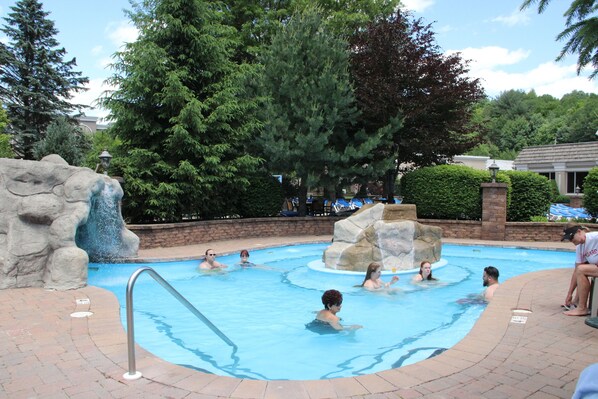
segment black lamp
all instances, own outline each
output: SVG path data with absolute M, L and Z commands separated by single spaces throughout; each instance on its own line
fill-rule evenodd
M 490 171 L 492 179 L 492 183 L 496 183 L 496 175 L 499 169 L 499 167 L 493 160 L 493 162 L 488 168 Z
M 99 156 L 100 161 L 105 175 L 107 175 L 108 168 L 109 168 L 112 157 L 109 152 L 105 148 Z

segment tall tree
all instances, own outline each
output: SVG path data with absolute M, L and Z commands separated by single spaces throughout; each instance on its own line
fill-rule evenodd
M 386 126 L 393 134 L 392 144 L 376 156 L 394 160 L 391 168 L 384 170 L 385 195 L 390 199 L 394 197 L 394 183 L 401 169 L 446 162 L 447 158 L 464 152 L 476 145 L 476 137 L 468 133 L 468 123 L 476 102 L 485 97 L 478 79 L 467 78 L 467 63 L 457 54 L 444 56 L 436 43 L 430 25 L 424 25 L 420 19 L 412 20 L 408 14 L 399 10 L 391 17 L 372 24 L 351 39 L 351 72 L 355 86 L 358 103 L 363 115 L 361 122 L 370 132 Z
M 173 221 L 188 216 L 207 218 L 226 213 L 234 194 L 249 183 L 243 176 L 255 168 L 259 160 L 245 152 L 244 145 L 253 135 L 258 124 L 251 116 L 252 103 L 243 100 L 239 81 L 249 69 L 231 62 L 236 46 L 234 29 L 223 25 L 217 2 L 198 0 L 143 0 L 129 15 L 140 32 L 137 41 L 129 44 L 116 55 L 115 73 L 109 81 L 119 88 L 101 101 L 109 109 L 115 122 L 110 131 L 123 141 L 121 149 L 130 155 L 120 166 L 126 182 L 127 201 L 124 207 L 125 214 L 136 221 L 166 220 Z
M 261 48 L 270 44 L 273 36 L 289 19 L 294 12 L 314 4 L 319 7 L 320 12 L 324 18 L 324 24 L 335 34 L 347 36 L 366 26 L 371 22 L 388 16 L 396 9 L 400 2 L 399 0 L 319 0 L 315 2 L 311 0 L 238 0 L 229 2 L 226 6 L 224 14 L 227 15 L 226 23 L 236 28 L 240 33 L 242 44 L 237 58 L 241 60 L 254 60 Z
M 1 30 L 9 39 L 8 44 L 0 43 L 0 98 L 6 106 L 10 124 L 7 132 L 13 135 L 17 154 L 27 159 L 33 159 L 33 145 L 44 138 L 48 125 L 59 116 L 67 116 L 85 106 L 69 103 L 75 93 L 84 90 L 84 86 L 89 80 L 80 73 L 72 69 L 76 66 L 76 60 L 65 61 L 66 49 L 58 48 L 59 44 L 55 37 L 58 32 L 54 26 L 54 22 L 47 18 L 49 13 L 43 11 L 41 2 L 37 0 L 20 0 L 11 8 L 12 12 L 4 19 L 7 23 Z
M 358 115 L 348 70 L 347 43 L 329 32 L 323 25 L 323 19 L 318 8 L 309 7 L 294 15 L 285 27 L 273 38 L 272 43 L 260 57 L 260 62 L 264 65 L 262 95 L 270 100 L 265 103 L 263 118 L 266 122 L 259 141 L 271 168 L 287 174 L 295 173 L 300 179 L 299 200 L 299 213 L 305 214 L 307 188 L 332 182 L 358 168 L 363 169 L 360 160 L 382 143 L 383 132 L 366 136 L 364 131 L 354 129 Z
M 565 29 L 557 36 L 557 40 L 567 40 L 565 45 L 557 58 L 557 62 L 561 60 L 568 54 L 578 54 L 577 69 L 578 76 L 582 69 L 590 63 L 593 67 L 594 71 L 589 75 L 592 80 L 598 73 L 598 17 L 596 14 L 598 10 L 598 5 L 596 0 L 574 0 L 571 5 L 564 14 L 566 18 Z M 551 0 L 524 0 L 521 6 L 521 10 L 528 8 L 533 4 L 538 3 L 538 13 L 542 13 L 546 8 Z

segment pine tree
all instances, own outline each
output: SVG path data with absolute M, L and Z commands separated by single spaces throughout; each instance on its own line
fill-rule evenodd
M 66 116 L 82 106 L 69 103 L 75 93 L 84 89 L 83 85 L 89 80 L 73 69 L 76 65 L 76 60 L 65 61 L 66 49 L 58 48 L 59 44 L 55 37 L 58 32 L 53 22 L 47 18 L 49 13 L 43 11 L 41 3 L 37 0 L 20 0 L 11 8 L 12 12 L 4 20 L 8 23 L 0 30 L 10 39 L 8 44 L 0 43 L 0 98 L 5 104 L 10 122 L 8 133 L 13 135 L 15 142 L 15 149 L 19 155 L 27 159 L 33 159 L 33 145 L 44 138 L 48 125 L 60 115 Z
M 109 81 L 119 88 L 101 101 L 110 111 L 115 122 L 110 131 L 124 141 L 121 148 L 130 155 L 121 164 L 127 200 L 124 206 L 124 213 L 134 221 L 175 221 L 187 216 L 206 218 L 227 214 L 235 194 L 248 184 L 246 174 L 257 166 L 259 160 L 245 152 L 245 146 L 259 124 L 248 115 L 253 103 L 243 101 L 240 82 L 249 68 L 235 64 L 231 60 L 236 48 L 235 29 L 222 25 L 218 4 L 209 1 L 193 0 L 144 0 L 129 15 L 140 32 L 137 41 L 129 44 L 119 53 L 113 66 L 115 73 Z
M 358 113 L 349 76 L 347 42 L 326 31 L 319 9 L 308 8 L 303 12 L 295 14 L 284 28 L 273 38 L 272 43 L 260 58 L 264 68 L 262 92 L 265 97 L 271 98 L 264 107 L 264 129 L 259 141 L 271 169 L 287 174 L 295 174 L 300 178 L 299 201 L 299 212 L 304 215 L 307 187 L 324 185 L 350 173 L 349 169 L 356 166 L 363 170 L 360 161 L 382 143 L 383 136 L 375 134 L 367 136 L 355 126 Z

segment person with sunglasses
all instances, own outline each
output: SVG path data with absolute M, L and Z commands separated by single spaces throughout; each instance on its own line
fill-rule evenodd
M 212 249 L 208 249 L 205 253 L 205 257 L 204 261 L 200 263 L 199 268 L 201 270 L 217 270 L 227 268 L 227 266 L 221 263 L 216 261 L 216 254 L 214 250 Z

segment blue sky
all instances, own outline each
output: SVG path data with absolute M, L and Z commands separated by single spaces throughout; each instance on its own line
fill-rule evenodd
M 432 23 L 438 44 L 446 52 L 460 51 L 465 59 L 470 59 L 471 76 L 481 78 L 487 94 L 493 97 L 508 89 L 535 90 L 538 95 L 549 94 L 559 98 L 575 89 L 598 94 L 598 80 L 591 81 L 587 80 L 588 72 L 576 77 L 576 56 L 570 56 L 558 63 L 554 61 L 564 43 L 554 41 L 556 36 L 565 27 L 563 14 L 571 1 L 552 1 L 543 14 L 537 14 L 535 8 L 519 11 L 522 0 L 481 1 L 477 0 L 403 0 L 403 5 L 427 23 Z M 131 9 L 128 0 L 43 0 L 43 5 L 59 32 L 57 39 L 67 51 L 69 57 L 76 57 L 78 70 L 90 79 L 89 91 L 76 97 L 75 101 L 85 104 L 93 104 L 95 100 L 107 87 L 102 83 L 110 74 L 111 55 L 126 41 L 133 41 L 137 33 L 124 14 L 123 9 Z M 0 17 L 5 18 L 15 0 L 8 0 L 0 3 Z M 108 112 L 95 108 L 87 111 L 87 116 L 104 117 Z M 0 40 L 6 42 L 7 38 L 0 33 Z M 3 18 L 0 23 L 6 24 Z

